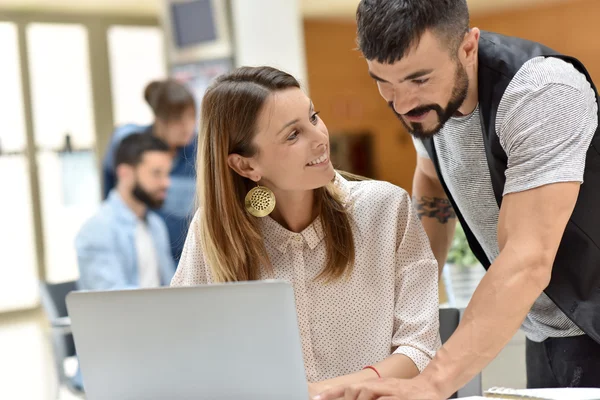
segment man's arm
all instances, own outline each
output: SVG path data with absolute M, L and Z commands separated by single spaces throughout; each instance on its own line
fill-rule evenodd
M 580 185 L 579 181 L 551 184 L 526 191 L 505 195 L 499 215 L 498 237 L 500 253 L 479 285 L 456 332 L 438 353 L 423 375 L 423 379 L 433 384 L 443 396 L 449 395 L 469 381 L 493 359 L 515 334 L 535 301 L 549 284 L 553 263 L 567 223 L 575 207 Z
M 456 224 L 456 215 L 443 189 L 432 161 L 430 159 L 417 155 L 417 165 L 415 171 L 413 183 L 413 202 L 414 206 L 426 232 L 439 267 L 439 274 L 441 275 L 452 241 Z
M 500 254 L 491 266 L 475 292 L 456 331 L 440 350 L 422 374 L 412 380 L 380 380 L 345 388 L 335 389 L 322 395 L 317 399 L 328 400 L 341 398 L 348 399 L 377 399 L 381 397 L 407 400 L 426 399 L 444 399 L 466 384 L 492 360 L 515 334 L 535 301 L 549 284 L 553 262 L 567 223 L 574 209 L 579 191 L 580 182 L 567 182 L 546 185 L 526 191 L 505 195 L 500 212 L 498 232 Z

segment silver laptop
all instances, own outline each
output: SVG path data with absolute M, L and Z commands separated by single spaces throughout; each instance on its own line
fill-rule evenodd
M 172 400 L 202 399 L 213 400 L 307 400 L 309 396 L 306 382 L 292 286 L 287 283 L 276 281 L 257 282 L 190 287 L 96 292 L 71 292 L 67 298 L 68 311 L 71 318 L 75 343 L 80 362 L 87 400 L 167 399 Z

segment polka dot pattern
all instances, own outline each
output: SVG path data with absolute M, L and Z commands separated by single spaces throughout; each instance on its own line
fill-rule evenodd
M 268 216 L 259 220 L 266 247 L 274 268 L 272 272 L 263 269 L 261 279 L 282 279 L 293 283 L 307 379 L 312 383 L 355 372 L 367 365 L 375 364 L 394 353 L 407 355 L 422 371 L 440 345 L 438 315 L 438 280 L 437 263 L 430 249 L 428 239 L 412 208 L 409 195 L 402 189 L 386 182 L 374 181 L 350 182 L 337 175 L 336 182 L 344 194 L 352 221 L 356 251 L 355 267 L 351 276 L 328 284 L 315 280 L 325 265 L 326 253 L 323 228 L 318 218 L 301 233 L 291 233 Z M 198 221 L 197 216 L 192 223 L 177 272 L 171 286 L 193 285 L 210 283 L 211 279 L 196 232 Z

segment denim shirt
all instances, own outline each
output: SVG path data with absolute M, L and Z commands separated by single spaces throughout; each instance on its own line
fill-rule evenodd
M 79 232 L 75 240 L 80 278 L 78 284 L 78 290 L 110 290 L 139 288 L 139 278 L 135 234 L 136 229 L 139 219 L 123 201 L 117 191 L 113 190 L 95 215 L 85 223 Z M 171 256 L 167 230 L 163 220 L 154 212 L 148 211 L 146 217 L 147 226 L 153 240 L 157 258 L 161 285 L 169 285 L 175 271 L 175 265 Z
M 196 160 L 197 136 L 191 143 L 178 150 L 173 161 L 173 166 L 170 174 L 171 184 L 163 207 L 157 211 L 166 224 L 168 230 L 172 257 L 176 265 L 180 257 L 194 209 L 196 190 Z M 103 172 L 103 195 L 104 199 L 116 184 L 116 176 L 114 168 L 114 157 L 119 144 L 127 136 L 137 133 L 152 134 L 153 125 L 145 126 L 130 124 L 117 128 L 114 132 L 102 166 Z

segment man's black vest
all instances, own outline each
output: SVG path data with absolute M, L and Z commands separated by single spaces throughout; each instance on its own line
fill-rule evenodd
M 563 312 L 594 340 L 600 344 L 600 129 L 597 129 L 587 152 L 584 176 L 575 208 L 567 225 L 555 259 L 550 283 L 545 292 Z M 479 42 L 478 87 L 479 104 L 483 138 L 493 188 L 497 204 L 501 205 L 507 165 L 507 156 L 501 145 L 495 130 L 495 124 L 498 107 L 506 88 L 516 73 L 527 61 L 539 56 L 551 56 L 567 61 L 587 77 L 598 97 L 598 93 L 587 71 L 580 61 L 574 58 L 562 55 L 540 44 L 520 39 L 482 31 Z M 433 139 L 422 140 L 434 164 L 443 187 L 463 227 L 470 246 L 474 254 L 487 270 L 491 264 L 482 248 L 465 222 L 441 175 Z

